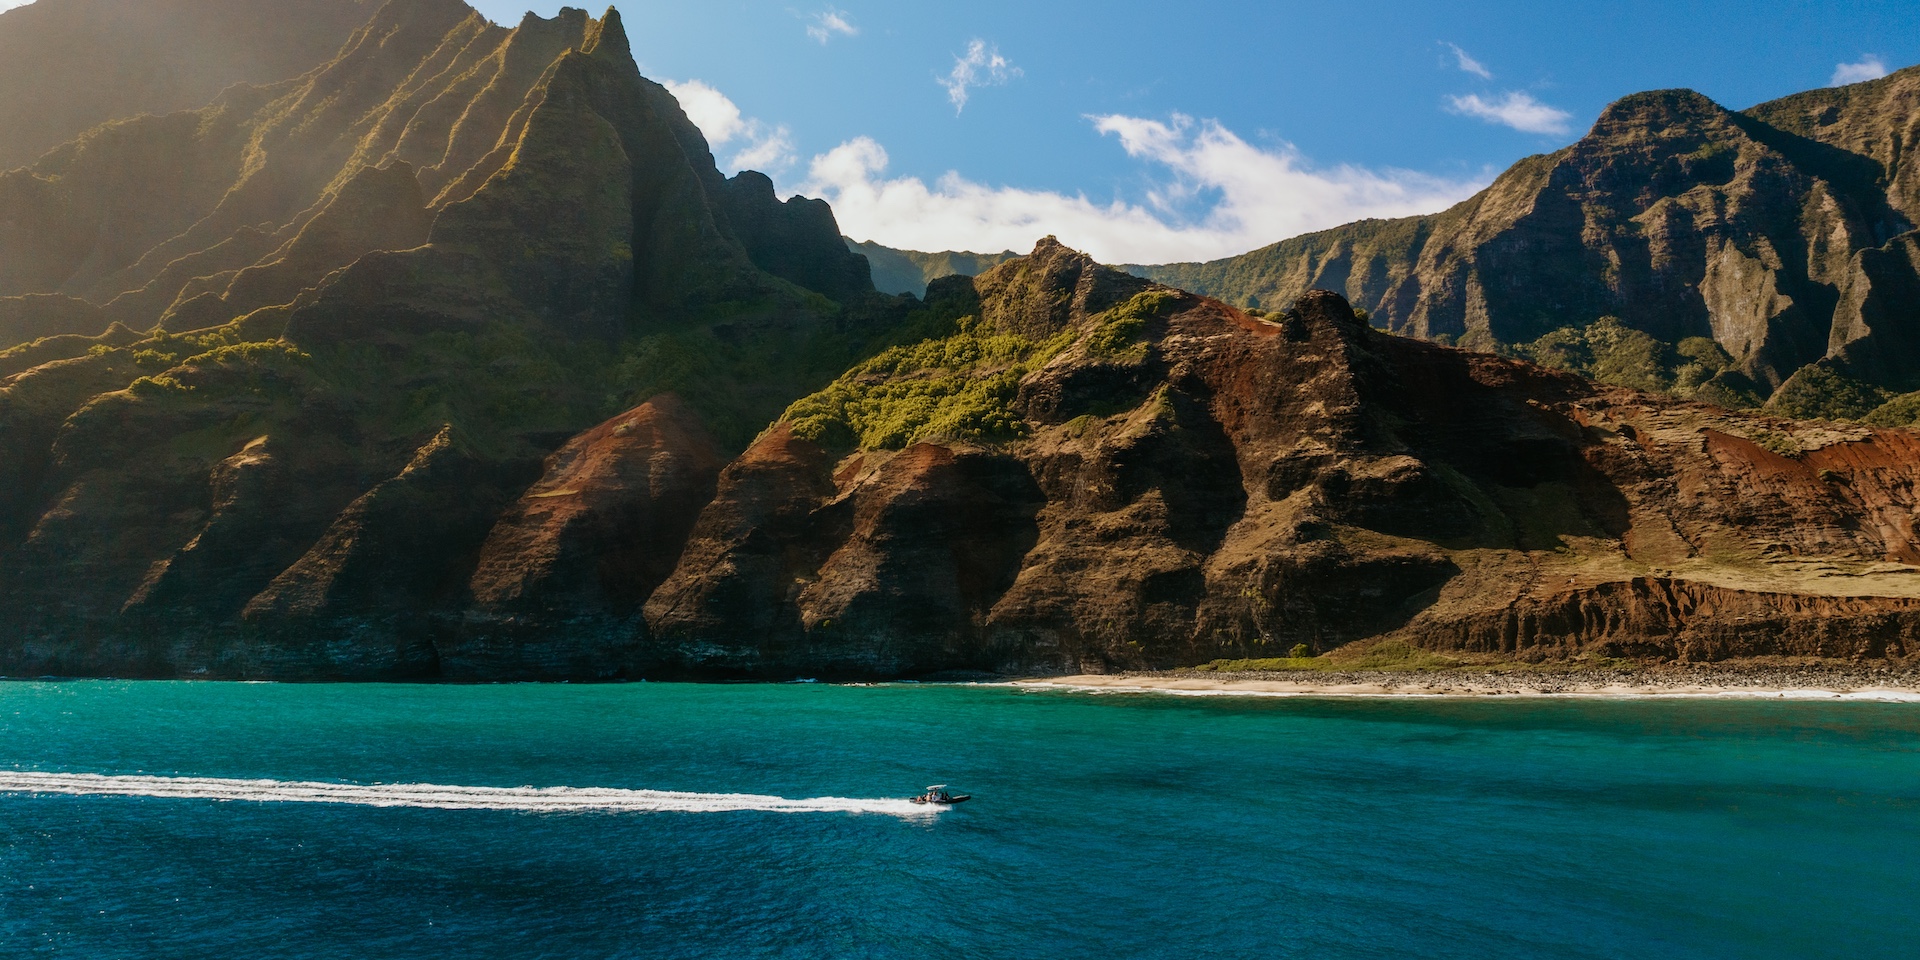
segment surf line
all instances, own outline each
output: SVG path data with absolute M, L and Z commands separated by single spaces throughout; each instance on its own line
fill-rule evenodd
M 510 811 L 545 813 L 579 812 L 712 813 L 732 812 L 881 814 L 909 819 L 936 816 L 940 808 L 903 799 L 865 799 L 830 797 L 794 799 L 746 794 L 719 794 L 609 788 L 549 787 L 488 787 L 423 784 L 378 784 L 61 773 L 0 770 L 0 794 L 110 796 L 271 803 L 312 803 L 397 808 Z

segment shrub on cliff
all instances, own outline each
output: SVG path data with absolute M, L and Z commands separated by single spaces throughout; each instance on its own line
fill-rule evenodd
M 1675 367 L 1697 366 L 1698 360 L 1685 364 L 1672 346 L 1645 333 L 1625 326 L 1616 317 L 1602 317 L 1585 328 L 1562 327 L 1530 343 L 1515 345 L 1506 351 L 1544 366 L 1565 370 L 1599 382 L 1653 392 L 1668 392 L 1676 386 Z M 1701 369 L 1688 369 L 1687 377 L 1701 383 L 1713 375 Z
M 1079 328 L 1070 327 L 1041 342 L 970 315 L 932 327 L 925 340 L 892 348 L 856 367 L 825 389 L 792 404 L 784 418 L 796 436 L 832 447 L 899 449 L 924 440 L 983 442 L 1017 439 L 1025 434 L 1026 424 L 1012 409 L 1022 379 L 1080 340 L 1089 358 L 1104 364 L 1130 365 L 1145 362 L 1149 348 L 1145 335 L 1148 322 L 1177 305 L 1181 295 L 1168 290 L 1148 290 L 1109 310 L 1086 319 Z
M 1585 328 L 1562 327 L 1532 342 L 1500 347 L 1501 353 L 1576 374 L 1601 383 L 1698 400 L 1736 409 L 1758 407 L 1763 402 L 1760 388 L 1737 369 L 1734 359 L 1716 342 L 1706 337 L 1689 337 L 1674 345 L 1629 327 L 1616 318 L 1604 316 Z
M 1889 392 L 1856 379 L 1826 363 L 1822 362 L 1801 368 L 1780 387 L 1768 401 L 1766 411 L 1781 416 L 1796 419 L 1854 420 L 1867 416 L 1892 398 Z
M 1021 378 L 1050 359 L 1074 339 L 1071 329 L 1042 343 L 1007 332 L 968 316 L 955 321 L 952 334 L 890 349 L 855 368 L 825 389 L 793 404 L 784 416 L 796 436 L 834 447 L 855 446 L 865 449 L 899 449 L 928 438 L 979 442 L 1018 438 L 1026 427 L 1011 407 Z
M 1896 427 L 1906 427 L 1920 424 L 1920 391 L 1895 397 L 1861 418 L 1862 422 L 1875 426 Z

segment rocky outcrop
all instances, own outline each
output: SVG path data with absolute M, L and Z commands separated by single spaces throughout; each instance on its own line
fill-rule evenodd
M 1864 84 L 1802 94 L 1736 114 L 1689 90 L 1634 94 L 1606 108 L 1586 138 L 1557 153 L 1521 161 L 1480 194 L 1441 214 L 1396 221 L 1369 221 L 1295 238 L 1240 257 L 1209 263 L 1130 268 L 1147 277 L 1248 305 L 1280 310 L 1315 288 L 1338 290 L 1385 328 L 1425 338 L 1445 337 L 1483 348 L 1529 342 L 1559 327 L 1582 327 L 1608 315 L 1672 345 L 1690 337 L 1712 337 L 1763 391 L 1779 386 L 1797 370 L 1826 357 L 1889 388 L 1911 390 L 1920 319 L 1906 290 L 1919 281 L 1902 237 L 1920 218 L 1914 165 L 1903 156 L 1920 120 L 1920 67 Z
M 755 171 L 745 171 L 726 183 L 721 196 L 731 224 L 754 263 L 767 272 L 839 300 L 876 289 L 866 257 L 840 246 L 837 223 L 826 201 L 796 196 L 779 202 L 771 179 Z
M 699 512 L 712 498 L 724 457 L 693 411 L 673 395 L 661 395 L 569 441 L 546 461 L 543 476 L 494 522 L 470 580 L 471 607 L 441 651 L 443 673 L 456 677 L 620 677 L 646 674 L 646 627 L 638 609 L 672 571 Z
M 1026 437 L 998 445 L 924 441 L 900 450 L 829 450 L 777 426 L 727 469 L 674 574 L 645 607 L 654 649 L 672 671 L 705 676 L 889 676 L 953 670 L 1086 671 L 1162 667 L 1391 638 L 1422 646 L 1538 658 L 1588 655 L 1713 659 L 1734 655 L 1913 656 L 1920 606 L 1920 556 L 1912 524 L 1920 447 L 1911 433 L 1788 423 L 1614 389 L 1526 365 L 1373 332 L 1336 296 L 1316 292 L 1271 321 L 1173 291 L 1144 331 L 1144 351 L 1103 355 L 1089 344 L 1111 325 L 1117 298 L 1139 287 L 1051 243 L 974 281 L 982 316 L 1041 337 L 1064 327 L 1086 337 L 1022 380 L 1013 403 Z M 895 374 L 938 379 L 937 369 Z
M 701 509 L 711 500 L 724 457 L 695 414 L 674 395 L 662 395 L 577 437 L 547 459 L 544 476 L 493 526 L 470 586 L 477 609 L 490 612 L 557 611 L 564 615 L 593 610 L 618 615 L 632 614 L 673 570 L 682 544 Z
M 1506 609 L 1459 616 L 1423 618 L 1418 628 L 1428 646 L 1471 652 L 1573 656 L 1596 653 L 1610 657 L 1672 659 L 1707 662 L 1737 657 L 1787 656 L 1861 660 L 1911 657 L 1920 650 L 1920 599 L 1839 597 L 1731 589 L 1688 581 L 1641 578 L 1519 599 Z

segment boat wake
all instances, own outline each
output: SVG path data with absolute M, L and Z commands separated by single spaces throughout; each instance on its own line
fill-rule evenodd
M 735 812 L 880 814 L 906 818 L 937 816 L 939 807 L 917 805 L 905 799 L 865 799 L 830 797 L 794 799 L 746 794 L 720 794 L 608 788 L 530 787 L 507 788 L 424 784 L 373 784 L 146 776 L 116 776 L 0 770 L 0 794 L 51 794 L 85 796 L 111 796 L 275 803 L 310 803 L 459 810 L 515 811 L 545 813 L 582 812 L 711 813 Z

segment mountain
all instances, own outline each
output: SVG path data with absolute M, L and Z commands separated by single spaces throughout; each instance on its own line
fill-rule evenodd
M 1102 266 L 1052 240 L 974 276 L 935 279 L 920 296 L 879 294 L 824 202 L 776 196 L 764 175 L 724 176 L 676 101 L 636 69 L 619 16 L 570 10 L 503 29 L 456 0 L 388 0 L 323 64 L 293 79 L 231 87 L 195 110 L 109 121 L 0 179 L 0 483 L 0 674 L 307 679 L 889 678 L 957 671 L 1052 672 L 1171 666 L 1357 643 L 1493 651 L 1513 657 L 1911 656 L 1920 637 L 1920 551 L 1913 528 L 1920 450 L 1912 431 L 1738 413 L 1372 329 L 1334 292 L 1304 293 L 1289 310 L 1260 314 Z M 1547 344 L 1565 354 L 1619 361 L 1643 333 L 1616 321 Z
M 1721 402 L 1764 398 L 1810 366 L 1818 383 L 1840 376 L 1898 393 L 1920 387 L 1920 193 L 1920 170 L 1906 154 L 1920 131 L 1920 68 L 1910 68 L 1872 82 L 1809 92 L 1734 113 L 1689 90 L 1630 95 L 1607 108 L 1586 137 L 1559 152 L 1522 160 L 1479 194 L 1440 214 L 1389 221 L 1365 221 L 1288 240 L 1239 257 L 1209 263 L 1132 267 L 1143 276 L 1249 306 L 1282 309 L 1317 287 L 1339 291 L 1387 329 L 1487 349 L 1568 337 L 1607 316 L 1651 339 L 1637 373 L 1650 386 L 1693 392 L 1680 368 L 1696 360 L 1677 348 L 1699 337 L 1727 356 L 1709 395 Z
M 55 452 L 72 484 L 50 498 L 9 575 L 0 663 L 11 673 L 364 679 L 887 678 L 958 671 L 1049 672 L 1161 667 L 1362 643 L 1490 652 L 1532 660 L 1593 656 L 1704 660 L 1757 655 L 1907 657 L 1920 641 L 1920 545 L 1914 533 L 1920 442 L 1911 431 L 1788 421 L 1604 386 L 1522 362 L 1372 330 L 1338 295 L 1319 291 L 1269 318 L 1111 270 L 1051 241 L 979 277 L 937 281 L 896 341 L 794 405 L 733 458 L 683 400 L 662 394 L 569 439 L 540 464 L 498 462 L 446 426 L 363 493 L 339 479 L 319 510 L 315 441 L 220 430 L 230 408 L 193 420 L 194 395 L 154 389 L 75 417 Z M 132 471 L 149 498 L 196 480 L 194 471 L 128 465 L 124 435 L 162 430 L 171 461 L 209 465 L 195 493 L 160 506 L 93 491 Z M 295 398 L 322 420 L 348 415 L 338 400 Z M 175 544 L 149 566 L 116 558 Z
M 1012 251 L 995 254 L 983 254 L 950 251 L 937 253 L 926 253 L 889 248 L 875 242 L 859 242 L 847 240 L 849 249 L 866 257 L 871 266 L 874 286 L 882 293 L 923 295 L 929 283 L 939 278 L 956 275 L 975 276 L 1020 255 Z
M 873 294 L 864 260 L 846 250 L 825 203 L 778 199 L 763 175 L 720 176 L 704 140 L 665 89 L 638 74 L 616 12 L 597 20 L 576 9 L 502 29 L 455 0 L 389 0 L 324 64 L 290 81 L 229 88 L 200 110 L 108 122 L 0 180 L 0 324 L 12 345 L 0 359 L 0 609 L 16 617 L 0 634 L 0 663 L 34 672 L 308 672 L 312 674 L 406 673 L 431 660 L 426 613 L 461 592 L 496 520 L 569 438 L 642 400 L 677 389 L 690 429 L 737 450 L 794 398 L 824 384 L 905 321 L 914 302 Z
M 375 10 L 372 0 L 273 0 L 273 16 L 261 16 L 259 0 L 39 0 L 0 13 L 0 132 L 0 171 L 30 163 L 43 153 L 104 122 L 146 114 L 161 114 L 199 107 L 232 84 L 272 82 L 296 76 L 324 62 Z
M 722 472 L 676 567 L 644 606 L 651 669 L 706 675 L 894 676 L 932 670 L 1091 671 L 1164 667 L 1369 641 L 1537 658 L 1591 655 L 1705 659 L 1754 654 L 1911 655 L 1920 625 L 1920 547 L 1912 528 L 1920 445 L 1912 432 L 1790 422 L 1604 386 L 1516 361 L 1371 330 L 1338 295 L 1314 291 L 1270 319 L 1118 272 L 1052 242 L 975 279 L 936 282 L 928 300 L 954 319 L 923 341 L 884 352 L 805 400 Z

